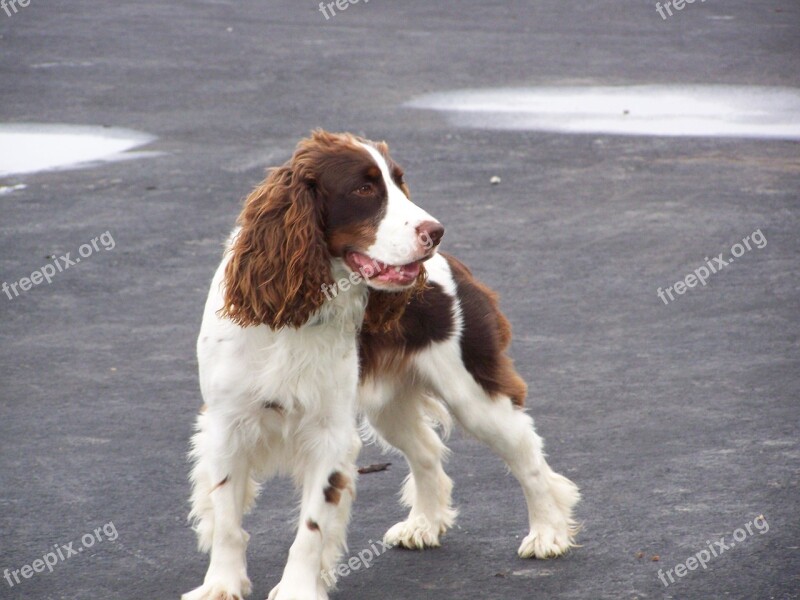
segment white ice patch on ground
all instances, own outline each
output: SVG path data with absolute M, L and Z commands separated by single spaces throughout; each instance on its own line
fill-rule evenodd
M 793 140 L 800 139 L 800 90 L 792 88 L 717 86 L 681 86 L 643 85 L 639 86 L 508 88 L 456 91 L 430 94 L 418 97 L 405 104 L 409 107 L 442 111 L 453 125 L 470 128 L 628 135 L 723 137 L 769 138 Z
M 127 151 L 151 142 L 157 138 L 148 134 L 127 129 L 84 126 L 32 124 L 9 124 L 0 126 L 0 177 L 11 175 L 31 173 L 50 170 L 85 167 L 101 161 L 112 161 L 158 155 L 153 152 L 143 152 L 131 153 Z
M 27 186 L 24 184 L 15 184 L 17 185 L 5 186 L 0 186 L 0 195 L 10 194 L 15 191 L 26 189 Z

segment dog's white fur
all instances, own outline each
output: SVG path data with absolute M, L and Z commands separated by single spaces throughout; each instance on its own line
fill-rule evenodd
M 266 326 L 242 327 L 218 315 L 224 301 L 223 284 L 227 253 L 211 284 L 197 346 L 201 389 L 205 403 L 192 442 L 192 511 L 201 551 L 210 551 L 210 563 L 203 585 L 183 596 L 183 600 L 233 600 L 251 593 L 245 557 L 248 535 L 242 528 L 242 516 L 253 504 L 260 481 L 280 473 L 290 474 L 302 492 L 298 529 L 280 582 L 270 593 L 269 600 L 327 600 L 327 573 L 332 573 L 344 547 L 356 476 L 355 461 L 361 445 L 355 424 L 359 405 L 379 439 L 403 452 L 411 468 L 402 496 L 411 509 L 408 519 L 389 528 L 384 541 L 413 548 L 438 545 L 441 534 L 454 523 L 456 512 L 451 505 L 452 482 L 441 467 L 446 448 L 434 429 L 434 420 L 447 424 L 450 411 L 466 430 L 486 443 L 503 458 L 522 485 L 528 505 L 530 532 L 519 548 L 520 556 L 546 558 L 564 553 L 573 543 L 572 509 L 579 497 L 576 486 L 550 469 L 542 453 L 542 442 L 533 429 L 532 420 L 507 397 L 490 397 L 463 366 L 459 344 L 462 321 L 456 286 L 448 262 L 438 254 L 426 262 L 429 278 L 453 298 L 454 333 L 447 339 L 419 352 L 402 372 L 382 372 L 359 385 L 357 334 L 363 319 L 369 289 L 363 283 L 341 290 L 303 327 L 273 330 Z M 397 254 L 401 246 L 416 252 L 416 246 L 407 239 L 419 222 L 434 219 L 411 203 L 394 183 L 380 154 L 368 148 L 381 168 L 389 192 L 389 208 L 371 253 L 377 259 L 397 265 L 419 258 Z M 334 471 L 343 474 L 348 482 L 337 503 L 327 502 L 322 492 Z M 334 258 L 331 269 L 336 280 L 351 273 L 342 261 Z

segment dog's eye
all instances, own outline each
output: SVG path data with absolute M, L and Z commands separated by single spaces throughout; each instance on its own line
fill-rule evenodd
M 362 196 L 373 195 L 375 191 L 374 185 L 370 183 L 365 183 L 355 190 L 355 193 Z

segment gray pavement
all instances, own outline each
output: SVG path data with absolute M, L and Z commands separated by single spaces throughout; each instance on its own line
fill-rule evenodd
M 530 385 L 530 408 L 553 465 L 582 487 L 580 548 L 556 561 L 521 561 L 514 553 L 526 526 L 522 493 L 497 459 L 478 443 L 455 433 L 449 465 L 461 518 L 440 549 L 416 553 L 392 549 L 342 580 L 334 599 L 564 598 L 788 599 L 800 597 L 798 392 L 800 155 L 797 142 L 702 138 L 666 138 L 456 129 L 440 114 L 400 106 L 419 94 L 469 87 L 706 83 L 800 87 L 800 5 L 790 0 L 697 2 L 664 21 L 649 1 L 438 2 L 370 0 L 326 20 L 313 0 L 124 2 L 33 0 L 10 17 L 0 11 L 0 121 L 116 126 L 154 134 L 158 139 L 143 149 L 163 155 L 81 169 L 5 177 L 0 186 L 27 185 L 0 197 L 0 281 L 13 282 L 108 230 L 117 244 L 15 298 L 0 297 L 0 569 L 20 569 L 54 549 L 93 536 L 94 544 L 11 587 L 0 578 L 0 599 L 172 599 L 200 584 L 207 565 L 186 522 L 188 487 L 185 455 L 199 398 L 194 345 L 208 284 L 243 197 L 269 166 L 284 161 L 298 139 L 317 126 L 385 139 L 406 171 L 415 200 L 448 226 L 444 246 L 499 292 L 515 333 L 512 356 Z M 294 495 L 285 479 L 269 483 L 245 525 L 253 536 L 247 557 L 257 599 L 278 582 L 293 532 Z M 353 554 L 367 548 L 404 514 L 396 495 L 408 468 L 394 456 L 390 470 L 362 476 L 349 539 Z M 758 229 L 768 241 L 666 306 L 655 294 Z M 730 546 L 736 545 L 665 587 L 658 577 L 723 537 Z M 359 464 L 385 461 L 376 448 L 367 447 Z M 743 529 L 761 514 L 770 529 Z

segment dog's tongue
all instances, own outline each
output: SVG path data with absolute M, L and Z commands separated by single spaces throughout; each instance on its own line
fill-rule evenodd
M 384 282 L 400 284 L 402 285 L 407 284 L 415 280 L 419 274 L 420 270 L 420 264 L 417 262 L 406 265 L 400 266 L 385 266 L 376 278 Z
M 386 283 L 392 283 L 402 285 L 406 285 L 414 281 L 420 273 L 420 263 L 418 262 L 400 266 L 389 265 L 380 261 L 372 259 L 366 255 L 356 252 L 350 252 L 347 258 L 351 268 L 359 272 L 366 278 L 379 280 Z

